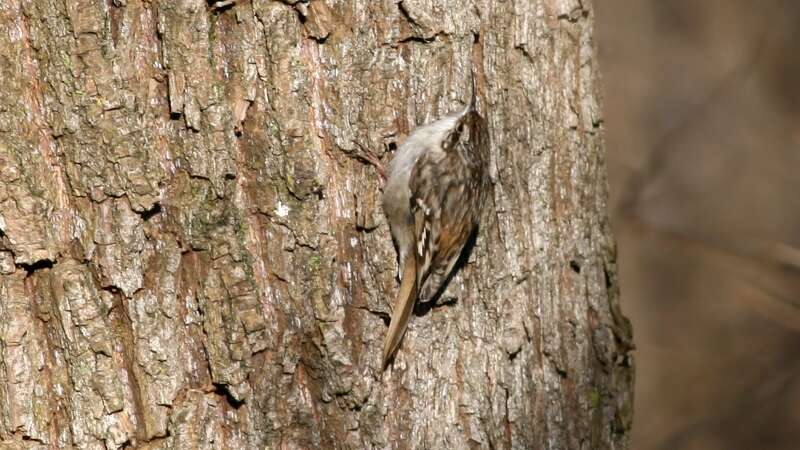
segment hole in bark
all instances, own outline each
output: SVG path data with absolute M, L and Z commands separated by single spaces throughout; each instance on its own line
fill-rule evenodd
M 582 273 L 581 272 L 581 267 L 579 263 L 575 260 L 570 260 L 569 264 L 572 270 L 578 274 Z
M 35 272 L 42 269 L 51 269 L 54 265 L 54 261 L 46 259 L 42 259 L 31 264 L 20 263 L 18 266 L 26 271 L 26 277 L 30 277 Z
M 238 409 L 244 404 L 244 400 L 238 400 L 231 394 L 226 385 L 222 384 L 218 384 L 214 383 L 214 393 L 220 396 L 225 398 L 226 402 L 234 409 Z
M 413 36 L 409 36 L 398 40 L 397 42 L 402 44 L 403 43 L 414 42 L 423 44 L 432 42 L 436 40 L 436 35 L 431 37 Z
M 320 45 L 325 44 L 325 43 L 330 35 L 327 35 L 323 37 L 318 37 L 310 36 L 311 39 L 315 41 Z
M 302 10 L 296 5 L 294 9 L 297 15 L 300 24 L 304 25 L 306 23 L 307 19 L 306 15 L 303 13 L 307 13 L 307 10 Z
M 120 293 L 121 291 L 118 287 L 113 285 L 108 285 L 110 286 L 102 287 L 101 289 L 110 293 L 113 295 L 116 295 Z
M 363 306 L 356 306 L 356 308 L 366 311 L 368 313 L 378 317 L 383 323 L 387 328 L 390 324 L 391 317 L 389 312 L 380 311 L 372 310 L 367 307 Z
M 162 212 L 161 204 L 157 202 L 149 209 L 138 213 L 144 221 L 148 221 L 148 220 Z
M 45 444 L 40 440 L 35 438 L 27 434 L 23 434 L 22 439 L 23 442 L 34 442 L 40 445 Z

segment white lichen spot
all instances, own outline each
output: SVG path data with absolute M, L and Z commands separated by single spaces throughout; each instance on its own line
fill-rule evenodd
M 351 247 L 355 248 L 356 247 L 358 243 L 358 239 L 355 237 L 351 237 L 350 241 Z
M 290 209 L 288 205 L 286 205 L 279 201 L 277 206 L 275 210 L 275 214 L 279 217 L 283 218 L 287 217 L 290 211 Z

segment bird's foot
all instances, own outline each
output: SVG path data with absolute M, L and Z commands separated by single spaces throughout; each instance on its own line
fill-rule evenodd
M 354 142 L 359 149 L 353 156 L 360 161 L 365 162 L 375 167 L 375 168 L 384 181 L 387 177 L 385 168 L 380 160 L 371 150 L 367 149 L 362 145 L 358 142 Z

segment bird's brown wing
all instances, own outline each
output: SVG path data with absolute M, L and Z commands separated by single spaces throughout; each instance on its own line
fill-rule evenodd
M 441 190 L 438 184 L 442 175 L 438 162 L 431 161 L 435 155 L 429 152 L 422 155 L 415 165 L 410 176 L 409 186 L 411 191 L 410 207 L 414 221 L 415 252 L 417 260 L 417 282 L 419 288 L 423 285 L 435 260 L 440 242 L 441 228 Z
M 411 197 L 411 208 L 415 222 L 414 227 L 416 240 L 418 299 L 422 301 L 428 301 L 442 288 L 442 284 L 454 267 L 474 226 L 474 221 L 469 210 L 474 200 L 470 198 L 466 179 L 461 175 L 466 173 L 457 166 L 462 162 L 457 154 L 449 153 L 434 164 L 426 160 L 435 156 L 429 154 L 423 155 L 415 166 L 410 179 Z M 442 168 L 450 168 L 445 173 Z

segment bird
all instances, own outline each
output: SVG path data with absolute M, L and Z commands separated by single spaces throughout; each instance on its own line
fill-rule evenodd
M 382 371 L 386 370 L 404 335 L 413 310 L 418 301 L 430 301 L 441 291 L 470 237 L 477 228 L 486 200 L 489 183 L 488 176 L 489 144 L 487 122 L 477 111 L 477 94 L 473 72 L 471 98 L 466 108 L 414 129 L 396 152 L 388 167 L 382 198 L 382 206 L 398 254 L 400 286 L 393 307 L 390 324 L 384 341 Z

